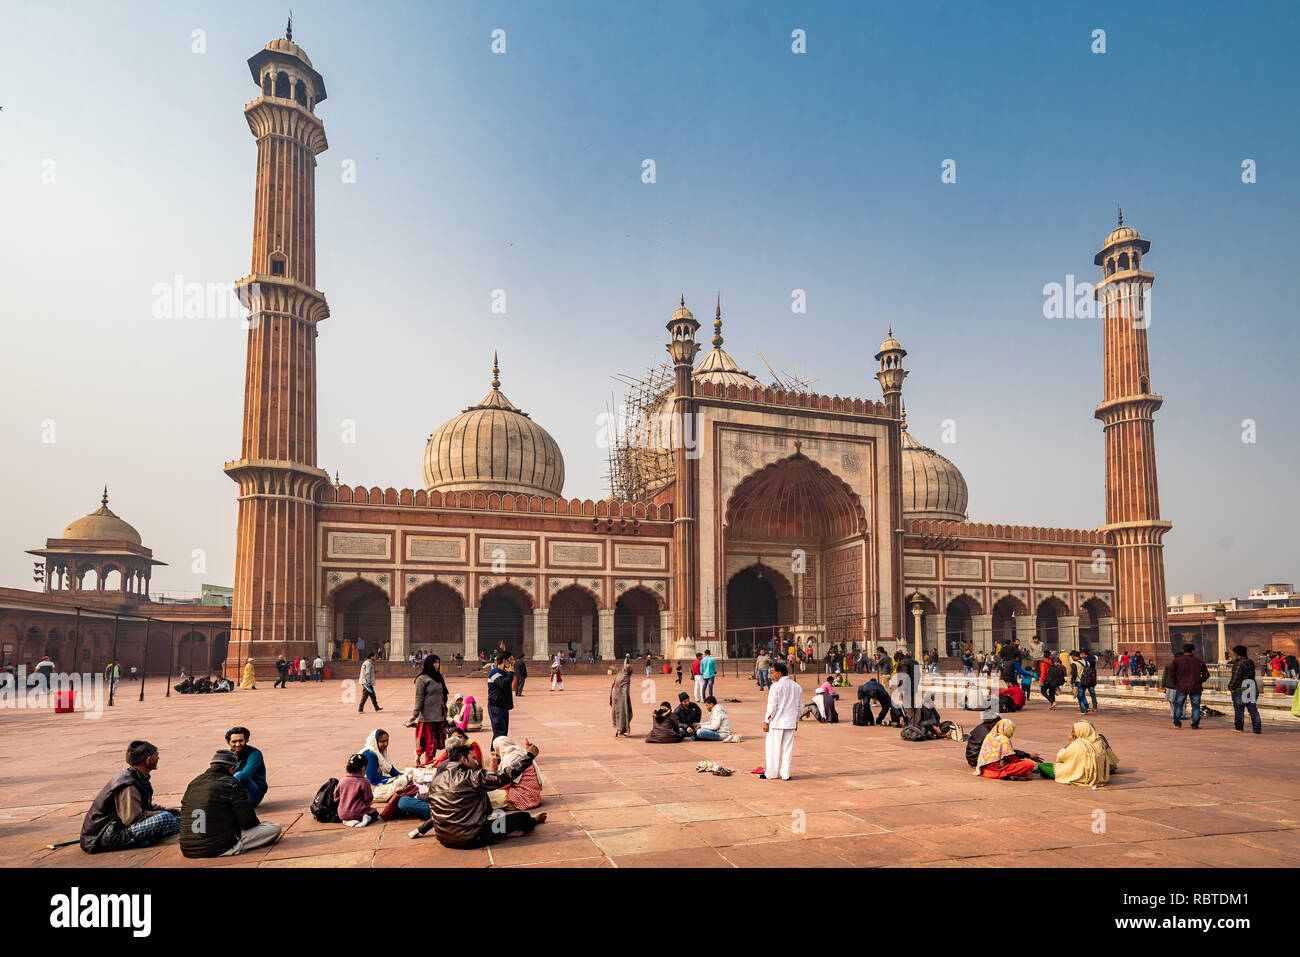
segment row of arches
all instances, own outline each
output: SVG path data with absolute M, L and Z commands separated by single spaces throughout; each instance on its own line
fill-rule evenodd
M 465 651 L 466 604 L 461 593 L 441 582 L 427 582 L 410 593 L 404 606 L 409 632 L 409 650 Z M 387 593 L 372 582 L 358 578 L 339 587 L 329 599 L 334 621 L 335 651 L 363 639 L 365 649 L 388 647 L 392 633 L 392 611 Z M 502 645 L 515 655 L 533 655 L 532 615 L 539 610 L 527 591 L 505 582 L 484 593 L 477 607 L 477 631 L 475 651 L 492 654 Z M 572 583 L 553 594 L 546 609 L 548 654 L 570 650 L 583 654 L 598 651 L 600 603 L 592 590 Z M 613 609 L 614 656 L 648 650 L 658 653 L 661 647 L 660 615 L 664 602 L 648 588 L 638 585 L 620 594 Z
M 269 71 L 262 76 L 262 87 L 263 95 L 286 99 L 292 98 L 301 106 L 310 108 L 309 92 L 303 79 L 291 80 L 289 74 L 283 71 L 273 74 Z
M 169 625 L 155 623 L 146 640 L 144 622 L 121 622 L 119 626 L 115 650 L 112 624 L 83 624 L 80 637 L 73 626 L 18 625 L 6 624 L 0 631 L 0 656 L 4 667 L 26 667 L 30 670 L 46 655 L 60 672 L 99 673 L 110 663 L 115 653 L 125 675 L 132 666 L 147 674 L 164 674 L 170 669 L 174 673 L 183 668 L 189 673 L 215 672 L 220 669 L 227 656 L 230 633 L 224 628 L 211 635 L 194 629 L 172 631 Z
M 1024 601 L 1012 595 L 1000 597 L 990 610 L 992 643 L 1006 643 L 1016 636 L 1016 619 L 1034 616 L 1036 637 L 1048 648 L 1063 650 L 1098 648 L 1101 643 L 1101 620 L 1112 618 L 1112 610 L 1103 600 L 1094 597 L 1087 600 L 1078 609 L 1077 636 L 1063 629 L 1061 619 L 1071 617 L 1069 607 L 1060 598 L 1050 597 L 1039 603 L 1032 613 Z M 950 654 L 974 641 L 974 618 L 984 614 L 982 605 L 971 596 L 963 593 L 950 600 L 944 610 L 941 623 L 935 620 L 940 612 L 930 599 L 921 594 L 921 626 L 927 645 L 937 638 L 941 643 L 941 650 Z M 909 636 L 914 625 L 909 622 Z
M 1140 269 L 1141 255 L 1136 249 L 1132 253 L 1131 260 L 1128 252 L 1121 252 L 1118 257 L 1111 257 L 1106 261 L 1105 276 L 1109 276 L 1118 271 L 1122 272 L 1131 269 Z

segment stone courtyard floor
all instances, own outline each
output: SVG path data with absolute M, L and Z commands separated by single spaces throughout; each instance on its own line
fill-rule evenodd
M 792 781 L 768 781 L 743 773 L 763 763 L 762 711 L 765 699 L 747 679 L 719 678 L 716 695 L 742 699 L 726 706 L 743 743 L 644 744 L 652 704 L 640 703 L 640 674 L 634 684 L 634 738 L 615 740 L 608 714 L 609 677 L 573 676 L 554 694 L 543 676 L 531 678 L 512 715 L 511 737 L 536 742 L 549 820 L 532 835 L 475 851 L 446 850 L 432 838 L 409 840 L 409 818 L 359 829 L 317 823 L 306 810 L 320 783 L 341 775 L 344 763 L 377 725 L 393 733 L 392 755 L 410 763 L 414 732 L 402 726 L 413 696 L 409 679 L 382 679 L 377 690 L 385 712 L 359 716 L 334 682 L 211 696 L 162 696 L 162 682 L 150 682 L 145 703 L 134 700 L 139 687 L 123 681 L 117 704 L 98 720 L 47 711 L 0 710 L 0 748 L 6 772 L 0 783 L 0 867 L 313 867 L 397 866 L 734 867 L 807 866 L 1283 867 L 1300 865 L 1300 725 L 1266 726 L 1264 736 L 1231 734 L 1231 717 L 1205 718 L 1199 731 L 1172 728 L 1167 717 L 1143 711 L 1104 710 L 1092 718 L 1120 755 L 1121 771 L 1103 791 L 1059 786 L 1051 781 L 1001 782 L 974 778 L 956 742 L 904 743 L 895 729 L 854 727 L 848 720 L 853 689 L 842 689 L 840 725 L 803 722 L 797 733 Z M 271 788 L 258 814 L 285 827 L 281 842 L 238 858 L 193 862 L 183 858 L 173 837 L 154 847 L 91 857 L 73 846 L 47 851 L 43 845 L 76 838 L 87 804 L 121 763 L 127 741 L 144 737 L 160 747 L 161 763 L 153 778 L 159 804 L 178 805 L 182 793 L 235 723 L 249 726 L 269 765 Z M 1016 745 L 1053 759 L 1077 714 L 1064 705 L 1053 713 L 1036 697 L 1016 720 Z M 451 674 L 450 688 L 485 699 L 484 681 Z M 737 770 L 730 778 L 697 773 L 695 764 L 707 757 Z M 679 687 L 659 675 L 652 700 L 674 699 Z M 943 715 L 971 729 L 978 714 L 948 710 Z M 797 675 L 807 694 L 814 676 Z M 487 750 L 489 730 L 474 736 Z

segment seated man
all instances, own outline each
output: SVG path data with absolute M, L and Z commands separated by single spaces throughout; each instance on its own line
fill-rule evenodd
M 690 700 L 690 695 L 682 691 L 679 695 L 679 706 L 672 711 L 679 723 L 688 728 L 692 728 L 702 720 L 702 713 L 700 707 Z
M 266 769 L 262 752 L 248 743 L 251 733 L 246 727 L 237 726 L 230 729 L 225 736 L 229 748 L 237 757 L 237 764 L 233 776 L 244 785 L 250 805 L 255 807 L 261 803 L 268 789 Z
M 194 682 L 193 693 L 211 693 L 211 679 L 207 676 L 201 676 Z
M 254 848 L 274 843 L 281 835 L 281 825 L 268 822 L 260 822 L 249 801 L 245 787 L 233 774 L 240 758 L 231 750 L 223 749 L 214 753 L 207 770 L 190 782 L 182 800 L 181 818 L 189 825 L 182 829 L 180 844 L 182 854 L 188 858 L 202 858 L 237 855 Z
M 877 680 L 873 678 L 858 686 L 857 695 L 858 701 L 864 704 L 865 717 L 868 725 L 885 724 L 886 716 L 891 712 L 891 700 L 888 690 Z M 873 701 L 879 705 L 879 714 L 873 719 L 870 706 Z
M 709 695 L 704 700 L 704 705 L 708 715 L 707 720 L 695 727 L 694 732 L 696 740 L 709 741 L 721 741 L 732 743 L 740 739 L 733 733 L 727 712 L 717 701 L 714 695 Z
M 521 776 L 532 764 L 539 752 L 537 747 L 525 739 L 526 756 L 510 764 L 504 771 L 492 772 L 484 769 L 468 747 L 459 742 L 448 748 L 446 768 L 437 774 L 429 790 L 430 819 L 411 832 L 409 837 L 418 838 L 432 829 L 438 841 L 446 847 L 469 849 L 480 847 L 516 834 L 527 834 L 548 818 L 545 813 L 533 817 L 526 810 L 492 814 L 488 792 L 507 787 Z
M 154 839 L 176 834 L 180 829 L 179 810 L 157 807 L 152 802 L 153 790 L 150 778 L 159 761 L 159 750 L 146 740 L 131 741 L 126 753 L 127 767 L 112 777 L 93 801 L 84 818 L 80 836 L 80 846 L 87 854 L 150 845 Z
M 193 682 L 191 676 L 186 676 L 182 674 L 182 679 L 178 684 L 174 686 L 174 690 L 181 694 L 188 694 L 193 692 Z
M 918 715 L 918 724 L 928 739 L 933 739 L 951 736 L 957 727 L 953 722 L 942 720 L 940 715 L 935 706 L 935 700 L 933 692 L 926 692 Z
M 232 685 L 230 681 L 223 676 L 219 676 L 214 684 L 212 689 L 213 693 L 223 693 L 232 691 Z

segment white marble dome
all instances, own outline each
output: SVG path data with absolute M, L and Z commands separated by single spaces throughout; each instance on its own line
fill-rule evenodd
M 491 491 L 560 496 L 564 486 L 564 461 L 558 445 L 548 432 L 510 402 L 500 390 L 499 371 L 494 362 L 492 389 L 483 399 L 437 429 L 428 439 L 423 460 L 423 477 L 427 491 Z
M 902 469 L 901 476 L 904 518 L 940 520 L 961 522 L 967 520 L 968 490 L 965 480 L 958 468 L 949 460 L 935 451 L 923 445 L 905 429 L 902 434 Z

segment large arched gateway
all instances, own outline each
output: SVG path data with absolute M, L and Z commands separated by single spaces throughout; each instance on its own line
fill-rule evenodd
M 798 452 L 754 472 L 737 486 L 728 503 L 723 531 L 725 558 L 725 628 L 728 651 L 747 654 L 783 632 L 802 642 L 810 638 L 840 643 L 865 642 L 875 630 L 870 623 L 871 611 L 866 600 L 869 565 L 867 558 L 865 515 L 859 498 L 837 475 Z

